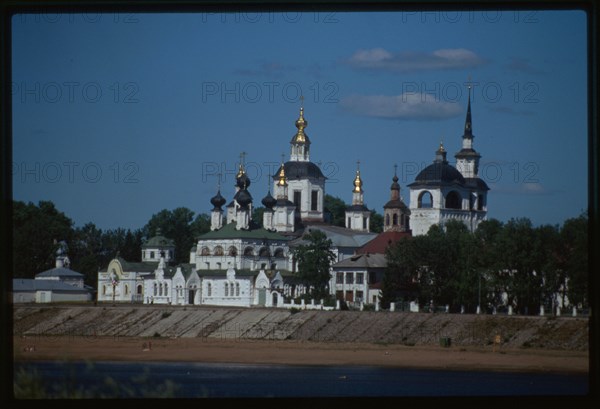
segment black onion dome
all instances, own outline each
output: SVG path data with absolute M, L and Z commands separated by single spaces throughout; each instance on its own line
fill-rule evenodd
M 411 184 L 411 186 L 420 184 L 439 185 L 457 184 L 464 185 L 465 183 L 465 179 L 457 169 L 447 163 L 441 162 L 435 162 L 428 166 L 419 173 L 415 179 L 415 182 Z
M 210 202 L 214 207 L 214 209 L 221 209 L 222 206 L 226 203 L 226 199 L 221 195 L 220 190 L 219 190 L 215 196 L 211 198 Z
M 250 194 L 246 189 L 241 189 L 236 195 L 236 200 L 241 207 L 246 207 L 252 202 L 252 198 Z
M 250 178 L 247 176 L 246 172 L 244 172 L 236 178 L 236 185 L 241 189 L 245 189 L 250 186 L 251 182 Z
M 295 161 L 289 161 L 284 164 L 284 168 L 285 174 L 288 180 L 295 180 L 308 178 L 323 179 L 327 179 L 323 174 L 320 168 L 315 164 L 311 162 Z M 275 174 L 272 179 L 276 180 L 279 178 Z
M 398 182 L 399 179 L 398 178 L 396 175 L 394 175 L 393 180 L 393 182 L 390 188 L 392 190 L 400 190 L 400 186 Z
M 277 200 L 271 195 L 270 190 L 267 195 L 262 200 L 262 204 L 268 209 L 272 209 L 275 205 L 277 202 Z

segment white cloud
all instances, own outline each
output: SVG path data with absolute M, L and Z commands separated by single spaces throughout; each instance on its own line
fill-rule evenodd
M 393 119 L 405 119 L 422 120 L 451 118 L 463 114 L 464 108 L 458 104 L 442 101 L 430 94 L 405 93 L 396 96 L 376 95 L 352 95 L 341 100 L 341 106 L 346 110 L 355 114 L 373 117 Z
M 430 53 L 408 52 L 392 53 L 382 48 L 374 48 L 365 50 L 362 49 L 355 52 L 346 62 L 350 65 L 356 68 L 385 70 L 402 72 L 428 70 L 438 70 L 472 68 L 486 62 L 474 52 L 463 48 L 451 49 L 443 49 L 435 50 Z

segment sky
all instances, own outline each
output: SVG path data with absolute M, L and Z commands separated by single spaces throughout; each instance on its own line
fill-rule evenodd
M 325 192 L 351 203 L 354 174 L 360 165 L 366 206 L 381 214 L 388 198 L 396 164 L 403 200 L 409 204 L 408 187 L 419 171 L 433 161 L 435 151 L 443 141 L 451 164 L 461 144 L 470 85 L 474 148 L 481 154 L 479 175 L 489 184 L 488 217 L 503 221 L 526 216 L 535 224 L 559 224 L 587 209 L 588 76 L 586 17 L 583 11 L 500 11 L 355 12 L 149 13 L 16 14 L 12 19 L 13 199 L 28 202 L 50 200 L 79 226 L 91 222 L 102 229 L 141 228 L 159 210 L 186 207 L 197 213 L 209 213 L 221 173 L 221 193 L 230 201 L 234 192 L 234 177 L 242 152 L 252 184 L 249 189 L 257 206 L 267 193 L 270 177 L 282 159 L 289 160 L 290 142 L 303 103 L 312 157 L 327 177 Z

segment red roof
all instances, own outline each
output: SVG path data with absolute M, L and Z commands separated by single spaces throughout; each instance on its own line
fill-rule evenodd
M 356 250 L 356 254 L 363 254 L 367 253 L 376 254 L 385 254 L 386 249 L 389 245 L 394 243 L 402 238 L 408 237 L 412 236 L 410 232 L 387 231 L 379 234 L 373 239 L 365 244 L 361 247 Z

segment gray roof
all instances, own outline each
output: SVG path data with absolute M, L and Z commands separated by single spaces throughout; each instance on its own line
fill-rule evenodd
M 15 278 L 13 281 L 13 292 L 23 292 L 48 291 L 78 293 L 88 293 L 88 290 L 70 285 L 58 280 L 52 280 L 20 279 Z
M 83 274 L 77 272 L 67 268 L 62 267 L 58 267 L 36 274 L 36 277 L 66 277 L 79 278 L 83 278 Z
M 322 224 L 314 224 L 312 225 L 308 225 L 303 232 L 307 233 L 314 229 L 322 231 L 332 242 L 332 245 L 336 247 L 341 247 L 358 248 L 365 244 L 377 236 L 376 233 L 359 232 L 342 227 Z M 290 242 L 291 247 L 308 243 L 301 237 Z
M 366 269 L 381 268 L 385 268 L 387 265 L 386 259 L 384 254 L 359 254 L 343 260 L 337 263 L 332 265 L 332 268 L 347 268 Z

